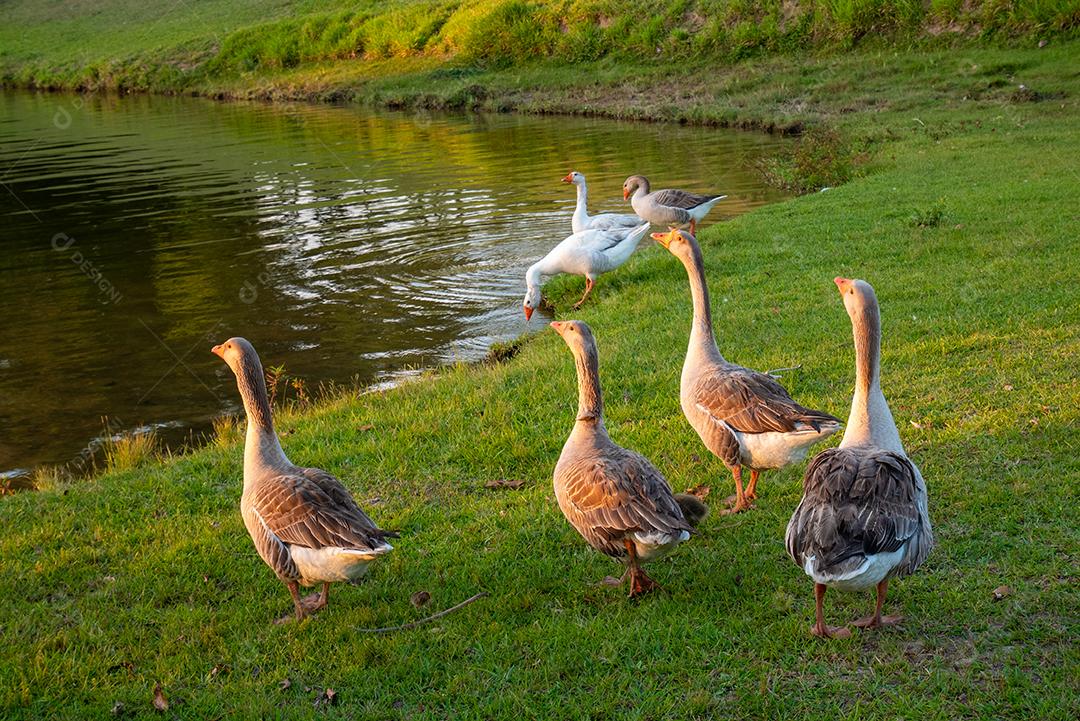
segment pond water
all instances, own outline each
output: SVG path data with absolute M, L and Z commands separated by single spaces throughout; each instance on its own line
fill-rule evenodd
M 251 339 L 267 365 L 281 365 L 312 388 L 326 381 L 380 383 L 409 368 L 479 358 L 493 341 L 510 339 L 546 322 L 541 312 L 526 326 L 521 309 L 525 268 L 568 234 L 575 192 L 559 180 L 572 168 L 587 175 L 591 209 L 629 212 L 621 197 L 621 182 L 629 173 L 644 172 L 657 186 L 729 193 L 706 221 L 715 222 L 783 197 L 763 184 L 750 165 L 782 141 L 759 134 L 561 117 L 399 114 L 329 106 L 220 103 L 197 98 L 85 96 L 9 92 L 0 94 L 0 280 L 5 298 L 0 334 L 0 472 L 47 463 L 71 463 L 102 431 L 105 416 L 113 432 L 153 427 L 173 446 L 200 435 L 219 414 L 240 408 L 232 375 L 208 347 L 235 334 Z

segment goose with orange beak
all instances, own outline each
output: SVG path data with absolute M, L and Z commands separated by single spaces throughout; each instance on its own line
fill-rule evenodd
M 647 592 L 658 586 L 641 568 L 642 564 L 665 556 L 691 537 L 692 528 L 706 515 L 707 508 L 695 497 L 684 494 L 674 494 L 661 472 L 642 455 L 616 445 L 609 437 L 603 418 L 603 402 L 598 373 L 598 351 L 591 329 L 581 320 L 550 323 L 573 353 L 577 371 L 579 399 L 574 427 L 564 446 L 553 475 L 555 495 L 561 510 L 569 522 L 594 549 L 626 563 L 627 570 L 619 584 L 629 577 L 631 598 Z
M 746 511 L 756 496 L 756 487 L 761 471 L 782 468 L 805 458 L 809 447 L 836 432 L 840 426 L 840 420 L 825 412 L 809 409 L 795 402 L 775 377 L 728 362 L 721 354 L 715 341 L 701 249 L 693 235 L 677 228 L 667 233 L 654 233 L 651 237 L 682 262 L 688 274 L 693 305 L 693 319 L 680 384 L 680 402 L 685 416 L 706 447 L 723 462 L 732 473 L 736 492 L 730 512 Z M 749 485 L 743 490 L 743 469 L 750 470 Z
M 629 199 L 634 210 L 637 215 L 655 225 L 682 228 L 688 228 L 691 234 L 695 233 L 696 226 L 717 203 L 727 197 L 726 195 L 704 195 L 676 189 L 662 190 L 650 192 L 650 182 L 646 177 L 639 175 L 632 175 L 625 180 L 623 186 L 623 200 Z
M 582 172 L 572 171 L 562 178 L 563 183 L 575 184 L 577 197 L 575 212 L 572 217 L 572 231 L 576 233 L 586 230 L 632 229 L 642 224 L 643 219 L 634 214 L 626 214 L 606 213 L 589 216 L 587 206 L 588 201 L 586 180 Z
M 838 448 L 821 451 L 808 466 L 803 480 L 803 497 L 787 525 L 786 544 L 789 555 L 815 583 L 815 622 L 811 632 L 818 637 L 850 637 L 847 628 L 827 626 L 822 612 L 826 588 L 854 591 L 876 588 L 877 598 L 874 614 L 853 622 L 858 627 L 873 628 L 899 623 L 902 617 L 881 615 L 890 579 L 913 573 L 926 558 L 934 542 L 928 511 L 927 488 L 920 471 L 906 454 L 880 384 L 880 312 L 874 289 L 864 281 L 837 277 L 835 281 L 852 324 L 855 352 L 855 390 L 843 440 Z
M 586 283 L 584 293 L 573 309 L 579 308 L 590 294 L 599 275 L 615 270 L 628 260 L 648 231 L 649 224 L 643 222 L 631 229 L 587 230 L 577 232 L 564 239 L 543 258 L 530 266 L 526 273 L 526 293 L 522 304 L 527 322 L 541 302 L 541 283 L 543 277 L 566 273 L 584 275 Z
M 287 587 L 294 603 L 295 620 L 299 620 L 327 606 L 330 582 L 356 581 L 366 574 L 370 563 L 393 549 L 385 539 L 397 534 L 380 529 L 358 506 L 340 480 L 323 470 L 295 466 L 285 456 L 274 428 L 260 359 L 252 345 L 244 338 L 234 337 L 210 349 L 233 370 L 245 409 L 247 426 L 244 454 L 243 489 L 240 506 L 243 520 L 259 555 Z M 322 583 L 322 592 L 302 598 L 298 588 Z M 285 616 L 277 622 L 290 621 L 293 616 Z

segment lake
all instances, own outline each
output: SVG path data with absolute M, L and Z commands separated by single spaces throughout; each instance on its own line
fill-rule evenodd
M 74 460 L 103 433 L 105 417 L 113 432 L 153 428 L 173 447 L 201 436 L 216 416 L 241 409 L 232 374 L 208 348 L 235 334 L 251 339 L 267 367 L 281 365 L 311 389 L 328 382 L 369 384 L 388 382 L 411 369 L 480 358 L 490 345 L 542 327 L 547 319 L 539 311 L 527 326 L 521 308 L 525 269 L 569 233 L 575 188 L 559 181 L 571 168 L 588 176 L 591 211 L 631 212 L 620 196 L 626 175 L 644 173 L 656 186 L 728 193 L 705 225 L 784 197 L 766 186 L 751 165 L 783 142 L 765 135 L 712 129 L 573 118 L 506 115 L 440 115 L 376 112 L 352 107 L 223 103 L 198 98 L 89 96 L 0 92 L 0 215 L 4 228 L 0 274 L 5 300 L 0 340 L 0 472 Z M 603 279 L 589 302 L 603 301 Z

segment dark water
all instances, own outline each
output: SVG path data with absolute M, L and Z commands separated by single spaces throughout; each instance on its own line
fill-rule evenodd
M 574 188 L 558 181 L 572 168 L 590 180 L 591 210 L 622 210 L 621 182 L 629 173 L 644 172 L 658 185 L 727 192 L 731 197 L 710 214 L 710 222 L 779 198 L 748 168 L 753 159 L 776 149 L 777 140 L 755 134 L 594 120 L 508 116 L 434 116 L 367 112 L 352 108 L 221 103 L 189 98 L 68 96 L 0 93 L 0 284 L 4 297 L 0 341 L 0 471 L 71 461 L 101 432 L 105 415 L 115 431 L 152 426 L 174 444 L 203 431 L 217 414 L 239 407 L 234 382 L 225 365 L 207 352 L 211 344 L 238 334 L 251 339 L 267 365 L 281 364 L 312 387 L 326 381 L 380 383 L 406 368 L 479 358 L 493 341 L 509 339 L 527 330 L 520 307 L 526 267 L 569 233 Z

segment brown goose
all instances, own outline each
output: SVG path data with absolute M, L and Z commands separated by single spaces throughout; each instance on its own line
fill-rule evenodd
M 835 278 L 852 323 L 856 354 L 856 386 L 845 434 L 839 448 L 824 451 L 816 456 L 805 473 L 803 498 L 791 518 L 786 533 L 787 552 L 815 583 L 816 620 L 811 632 L 820 637 L 849 637 L 847 628 L 826 626 L 823 614 L 823 599 L 827 586 L 843 590 L 862 590 L 877 586 L 877 601 L 874 614 L 853 622 L 857 626 L 871 628 L 899 623 L 901 616 L 881 616 L 889 579 L 913 573 L 926 557 L 933 544 L 925 481 L 904 451 L 896 426 L 880 387 L 880 316 L 875 292 L 866 281 Z
M 591 546 L 606 555 L 627 561 L 627 571 L 619 583 L 630 577 L 630 598 L 656 588 L 656 584 L 639 565 L 665 556 L 690 537 L 691 527 L 704 516 L 706 509 L 697 498 L 683 494 L 674 495 L 662 474 L 642 455 L 612 443 L 603 422 L 603 405 L 598 373 L 598 355 L 595 341 L 588 324 L 577 320 L 551 323 L 572 351 L 576 362 L 579 390 L 579 406 L 575 425 L 564 446 L 554 472 L 555 495 L 564 516 Z
M 241 504 L 242 518 L 260 556 L 288 588 L 293 599 L 297 621 L 326 606 L 330 582 L 356 580 L 365 575 L 369 562 L 393 549 L 384 539 L 396 535 L 380 529 L 358 506 L 339 480 L 322 469 L 296 467 L 286 458 L 274 429 L 260 360 L 255 350 L 246 339 L 235 337 L 210 349 L 228 364 L 235 375 L 247 416 L 247 426 L 244 456 L 244 482 Z M 322 582 L 322 592 L 300 599 L 298 585 L 310 586 Z
M 717 202 L 727 197 L 726 195 L 703 195 L 675 189 L 650 192 L 650 182 L 642 175 L 634 175 L 627 178 L 623 185 L 623 200 L 629 199 L 636 214 L 643 219 L 656 225 L 682 228 L 688 226 L 691 234 L 695 232 L 697 222 L 701 221 Z
M 840 421 L 830 414 L 806 408 L 795 402 L 775 378 L 728 362 L 719 352 L 713 333 L 709 299 L 700 247 L 692 235 L 680 230 L 673 230 L 669 233 L 655 233 L 651 236 L 682 262 L 688 273 L 693 303 L 693 322 L 681 377 L 680 402 L 685 416 L 710 451 L 720 458 L 733 473 L 736 491 L 735 502 L 730 512 L 744 511 L 756 497 L 756 485 L 761 471 L 782 468 L 803 459 L 811 445 L 839 430 Z M 744 493 L 742 482 L 742 469 L 750 468 L 750 482 Z

